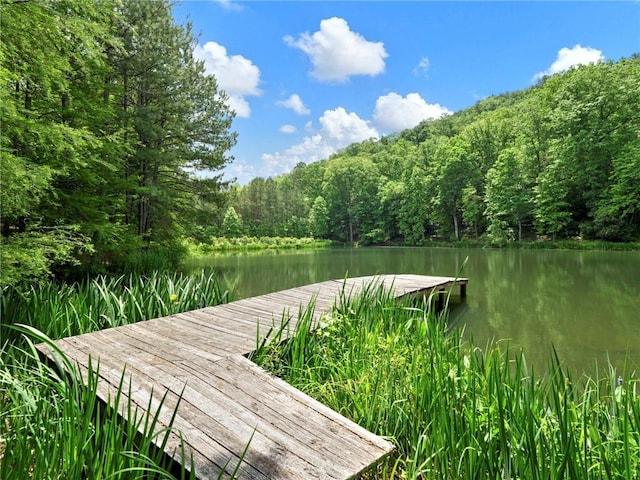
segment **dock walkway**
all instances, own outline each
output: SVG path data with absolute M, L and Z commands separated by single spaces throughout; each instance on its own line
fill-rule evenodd
M 174 430 L 164 448 L 166 453 L 195 471 L 196 477 L 202 479 L 227 478 L 249 443 L 237 477 L 245 479 L 341 479 L 354 478 L 394 449 L 391 443 L 373 434 L 260 368 L 246 358 L 271 331 L 280 329 L 286 321 L 282 339 L 294 332 L 299 313 L 314 301 L 313 322 L 332 309 L 343 293 L 350 296 L 377 285 L 390 289 L 397 298 L 407 295 L 421 295 L 459 285 L 464 297 L 467 279 L 413 275 L 385 275 L 323 282 L 101 331 L 57 340 L 56 345 L 87 375 L 90 359 L 93 369 L 99 364 L 98 396 L 108 404 L 123 379 L 125 392 L 117 408 L 125 416 L 128 401 L 144 412 L 149 408 L 154 414 L 163 400 L 159 413 L 160 428 L 168 425 L 177 405 L 177 413 L 173 421 Z M 50 359 L 56 355 L 47 345 L 41 343 L 37 348 Z M 184 444 L 185 459 L 181 457 L 181 440 Z

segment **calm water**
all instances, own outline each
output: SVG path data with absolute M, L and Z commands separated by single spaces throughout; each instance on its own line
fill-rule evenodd
M 466 302 L 452 310 L 451 323 L 465 328 L 465 335 L 473 338 L 475 345 L 482 346 L 493 340 L 508 339 L 511 345 L 524 349 L 529 363 L 540 368 L 546 365 L 553 345 L 564 363 L 579 372 L 593 372 L 596 359 L 601 367 L 606 364 L 607 355 L 619 370 L 626 364 L 640 371 L 640 252 L 630 252 L 493 250 L 473 249 L 380 247 L 376 248 L 336 249 L 267 255 L 242 255 L 209 257 L 190 264 L 187 269 L 214 268 L 241 298 L 330 279 L 384 273 L 415 273 L 429 275 L 455 276 L 465 259 L 470 257 L 461 275 L 470 278 Z

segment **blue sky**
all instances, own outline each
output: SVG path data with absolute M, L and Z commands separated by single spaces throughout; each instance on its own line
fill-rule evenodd
M 298 163 L 319 160 L 351 143 L 412 127 L 424 119 L 433 118 L 471 106 L 483 97 L 529 87 L 543 74 L 553 74 L 577 64 L 627 57 L 640 51 L 640 2 L 553 2 L 309 1 L 248 1 L 187 0 L 173 8 L 176 22 L 191 21 L 199 42 L 194 55 L 203 60 L 208 72 L 217 75 L 219 87 L 227 92 L 236 114 L 232 129 L 238 133 L 238 142 L 231 152 L 235 159 L 225 170 L 225 177 L 245 184 L 256 176 L 268 177 L 285 173 Z

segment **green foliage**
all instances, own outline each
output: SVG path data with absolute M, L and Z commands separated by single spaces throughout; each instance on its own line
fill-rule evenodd
M 243 229 L 243 225 L 242 218 L 236 212 L 234 208 L 231 205 L 227 210 L 224 217 L 222 224 L 222 230 L 226 237 L 237 237 L 241 234 Z
M 596 229 L 601 232 L 600 236 L 606 239 L 619 239 L 632 240 L 640 225 L 640 135 L 635 141 L 626 145 L 613 160 L 613 170 L 611 176 L 612 180 L 607 197 L 603 198 L 595 216 Z
M 3 160 L 0 164 L 1 244 L 3 260 L 8 264 L 1 283 L 6 284 L 28 277 L 38 278 L 61 272 L 102 272 L 124 264 L 138 250 L 175 250 L 184 227 L 217 207 L 222 184 L 219 177 L 203 179 L 195 173 L 221 169 L 230 159 L 226 153 L 236 141 L 229 130 L 233 116 L 213 77 L 206 75 L 203 64 L 195 61 L 192 54 L 195 42 L 189 28 L 175 24 L 168 1 L 105 0 L 100 2 L 39 0 L 0 3 L 2 22 L 0 49 L 0 150 Z M 74 229 L 74 236 L 59 232 Z
M 436 318 L 427 303 L 397 303 L 388 292 L 371 290 L 361 297 L 341 300 L 340 306 L 313 326 L 311 312 L 303 312 L 296 335 L 285 343 L 275 341 L 257 352 L 255 360 L 293 385 L 368 429 L 393 441 L 397 448 L 393 457 L 366 478 L 447 478 L 466 479 L 489 478 L 634 478 L 634 472 L 640 471 L 640 397 L 637 380 L 629 379 L 628 372 L 605 371 L 602 376 L 574 381 L 554 355 L 542 377 L 528 370 L 525 357 L 503 345 L 489 345 L 483 350 L 463 343 L 459 332 L 447 332 L 446 318 Z
M 328 225 L 328 208 L 326 202 L 322 196 L 317 196 L 309 212 L 309 228 L 311 235 L 317 238 L 325 238 L 327 235 L 329 230 Z
M 568 188 L 566 184 L 567 175 L 563 167 L 560 163 L 555 162 L 541 173 L 538 179 L 538 183 L 535 188 L 535 200 L 536 204 L 535 215 L 539 233 L 544 234 L 551 234 L 555 240 L 556 235 L 566 229 L 571 219 L 571 214 L 570 205 L 567 198 L 568 194 Z
M 0 278 L 0 288 L 25 282 L 44 279 L 50 276 L 54 267 L 69 264 L 73 265 L 78 263 L 78 256 L 90 254 L 93 250 L 89 239 L 79 233 L 79 228 L 75 226 L 54 228 L 41 231 L 33 230 L 13 235 L 8 238 L 0 238 L 0 264 L 2 271 Z
M 31 205 L 39 203 L 41 198 L 45 196 L 52 181 L 52 173 L 51 168 L 45 165 L 29 165 L 25 159 L 3 151 L 3 160 L 0 164 L 0 177 L 2 181 L 2 189 L 0 189 L 0 202 L 3 210 L 2 214 L 3 222 L 16 222 L 20 219 L 28 217 Z
M 408 174 L 401 188 L 401 195 L 398 216 L 399 231 L 404 237 L 407 243 L 415 245 L 419 245 L 423 243 L 425 235 L 425 229 L 428 222 L 429 212 L 428 179 L 422 169 L 415 167 Z
M 229 293 L 222 289 L 214 275 L 202 273 L 198 276 L 154 273 L 146 276 L 135 274 L 113 277 L 100 276 L 90 281 L 70 284 L 58 284 L 51 282 L 40 282 L 24 285 L 4 287 L 2 291 L 0 315 L 3 320 L 0 331 L 4 342 L 12 333 L 4 329 L 13 324 L 22 324 L 34 327 L 53 339 L 65 337 L 117 326 L 227 302 L 229 298 Z
M 462 190 L 462 201 L 463 219 L 464 223 L 470 227 L 475 238 L 478 238 L 480 228 L 483 226 L 484 222 L 483 214 L 485 209 L 484 201 L 481 195 L 479 195 L 475 187 L 469 185 Z
M 431 200 L 433 211 L 432 215 L 435 223 L 439 223 L 442 232 L 448 235 L 452 233 L 455 240 L 460 240 L 461 232 L 462 202 L 462 193 L 464 189 L 473 179 L 477 172 L 469 151 L 470 145 L 457 136 L 452 139 L 444 140 L 439 144 L 435 153 L 436 162 L 433 169 L 433 175 L 430 179 L 429 184 L 434 194 Z
M 218 92 L 215 78 L 205 75 L 203 63 L 194 61 L 192 53 L 195 41 L 189 27 L 185 28 L 176 24 L 172 16 L 170 2 L 163 0 L 141 2 L 127 0 L 122 11 L 124 22 L 119 33 L 124 46 L 123 54 L 114 59 L 116 67 L 114 72 L 122 86 L 122 108 L 119 112 L 119 119 L 128 131 L 129 151 L 125 158 L 125 169 L 129 182 L 126 189 L 126 217 L 144 241 L 162 243 L 175 238 L 183 222 L 187 222 L 209 203 L 218 186 L 218 181 L 201 180 L 194 174 L 199 171 L 221 169 L 228 161 L 225 152 L 235 144 L 235 135 L 228 133 L 233 114 L 225 103 L 227 96 Z
M 350 158 L 337 158 L 328 164 L 323 184 L 323 197 L 326 201 L 330 220 L 329 229 L 333 237 L 346 242 L 353 242 L 364 233 L 376 227 L 376 206 L 374 201 L 377 197 L 379 180 L 379 173 L 374 163 L 363 157 Z
M 640 218 L 638 188 L 640 121 L 637 106 L 640 102 L 640 57 L 627 59 L 581 66 L 545 79 L 529 89 L 488 98 L 467 109 L 434 121 L 425 121 L 414 128 L 395 135 L 348 146 L 328 159 L 307 165 L 298 165 L 291 174 L 268 180 L 258 179 L 238 190 L 239 198 L 252 200 L 242 212 L 251 215 L 257 232 L 282 231 L 283 220 L 277 215 L 286 211 L 277 195 L 278 185 L 288 185 L 291 192 L 289 210 L 300 218 L 310 211 L 319 192 L 328 204 L 328 238 L 344 241 L 385 243 L 389 241 L 417 245 L 431 239 L 459 241 L 471 237 L 493 245 L 504 245 L 526 238 L 566 238 L 577 237 L 615 241 L 632 241 L 640 238 Z M 276 194 L 252 195 L 257 186 L 270 183 Z
M 504 238 L 504 227 L 512 229 L 517 228 L 518 233 L 517 240 L 521 242 L 523 223 L 533 215 L 533 197 L 532 182 L 527 174 L 523 156 L 520 151 L 513 148 L 507 148 L 502 151 L 494 164 L 487 173 L 486 200 L 486 214 L 490 224 L 489 236 L 495 238 Z
M 247 234 L 257 236 L 284 236 L 303 237 L 309 234 L 308 220 L 309 206 L 305 198 L 305 179 L 301 174 L 301 167 L 296 167 L 289 175 L 271 179 L 256 178 L 246 186 L 233 191 L 229 203 L 242 217 Z
M 379 236 L 380 240 L 376 243 L 387 242 L 392 239 L 396 239 L 400 236 L 398 224 L 403 190 L 402 182 L 392 181 L 385 183 L 381 182 L 375 202 L 379 204 L 379 214 L 376 223 L 375 231 L 380 232 Z

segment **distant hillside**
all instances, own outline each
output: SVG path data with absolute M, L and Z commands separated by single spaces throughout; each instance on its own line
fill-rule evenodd
M 640 57 L 636 55 L 629 59 L 583 66 L 543 80 L 528 89 L 486 98 L 471 107 L 441 119 L 423 122 L 414 128 L 377 140 L 350 145 L 326 160 L 308 165 L 298 164 L 291 173 L 272 179 L 259 178 L 230 192 L 229 205 L 240 215 L 243 233 L 250 235 L 313 236 L 366 243 L 399 242 L 418 246 L 430 238 L 455 239 L 481 237 L 494 244 L 538 236 L 595 238 L 619 241 L 640 239 Z

